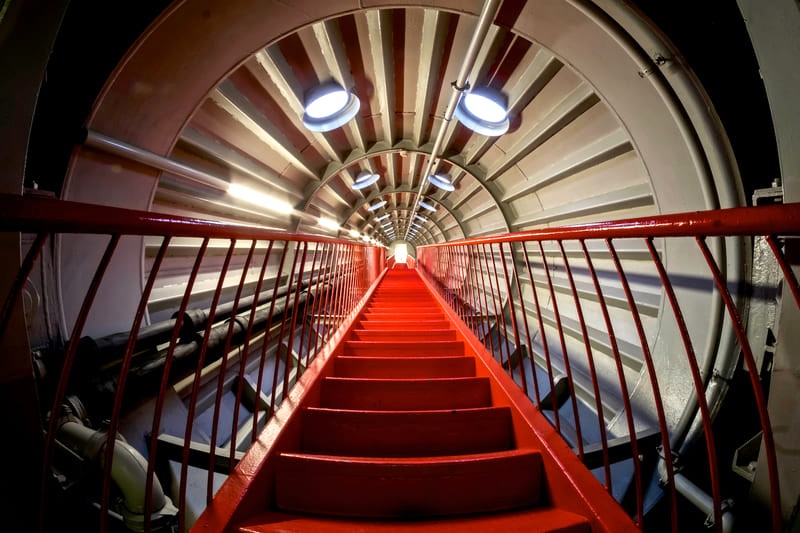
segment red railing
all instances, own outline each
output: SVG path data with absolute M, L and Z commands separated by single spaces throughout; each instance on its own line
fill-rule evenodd
M 800 230 L 800 204 L 720 210 L 532 231 L 425 246 L 417 250 L 420 268 L 474 333 L 567 440 L 599 480 L 626 507 L 642 529 L 682 531 L 700 529 L 691 500 L 704 512 L 699 518 L 718 531 L 730 530 L 729 498 L 736 496 L 739 515 L 763 528 L 766 521 L 776 533 L 782 528 L 779 467 L 767 403 L 766 379 L 754 356 L 741 315 L 747 303 L 748 280 L 726 279 L 726 249 L 751 247 L 757 238 L 768 248 L 796 306 L 800 306 L 800 290 L 783 248 Z M 735 494 L 729 466 L 717 458 L 730 455 L 730 436 L 742 428 L 716 425 L 713 413 L 725 410 L 718 397 L 707 400 L 707 388 L 712 380 L 726 381 L 739 406 L 752 407 L 754 431 L 760 431 L 769 484 L 768 511 L 758 517 L 758 505 L 747 507 L 747 490 Z M 719 375 L 715 360 L 726 356 L 697 347 L 702 323 L 711 323 L 714 306 L 727 317 L 716 335 L 731 331 L 735 338 L 730 375 Z M 747 426 L 748 419 L 744 410 L 731 426 Z M 734 388 L 738 375 L 746 386 Z M 712 347 L 723 345 L 718 336 Z
M 41 407 L 44 433 L 40 499 L 39 530 L 54 529 L 77 511 L 85 519 L 96 520 L 99 531 L 111 530 L 117 520 L 134 530 L 186 529 L 192 520 L 187 511 L 190 498 L 210 502 L 214 492 L 214 473 L 230 471 L 301 374 L 344 321 L 358 308 L 369 284 L 367 247 L 349 241 L 149 213 L 40 198 L 0 195 L 0 231 L 35 235 L 0 313 L 0 346 L 9 332 L 8 327 L 27 280 L 48 244 L 64 233 L 109 236 L 98 265 L 84 265 L 94 273 L 64 347 L 52 346 L 45 375 L 55 378 L 39 382 L 39 396 L 48 399 Z M 136 280 L 108 280 L 106 274 L 122 237 L 131 235 L 161 238 L 128 330 L 99 339 L 81 338 L 99 291 L 105 283 L 140 283 Z M 171 245 L 178 238 L 195 238 L 192 267 L 169 275 L 169 284 L 183 284 L 181 300 L 172 319 L 145 326 L 145 317 L 163 265 L 173 252 Z M 224 255 L 220 272 L 204 273 L 217 279 L 209 307 L 195 310 L 195 285 L 207 259 L 212 238 Z M 235 262 L 242 272 L 235 287 L 224 285 Z M 166 495 L 170 475 L 178 487 L 175 507 Z M 119 439 L 126 428 L 146 427 L 139 435 L 126 434 L 128 442 Z M 87 387 L 87 378 L 107 377 L 98 388 Z M 189 487 L 199 474 L 206 481 L 201 491 Z M 240 425 L 240 417 L 248 411 L 252 420 Z M 180 254 L 185 257 L 186 243 L 183 239 Z

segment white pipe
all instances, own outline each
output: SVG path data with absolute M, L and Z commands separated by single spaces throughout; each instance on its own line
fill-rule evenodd
M 411 213 L 411 220 L 417 211 L 420 198 L 427 182 L 427 177 L 434 172 L 438 163 L 438 156 L 444 137 L 462 93 L 465 89 L 474 66 L 477 56 L 499 8 L 502 0 L 487 0 L 484 4 L 475 30 L 456 80 L 453 84 L 453 89 L 441 123 L 415 198 Z M 407 240 L 411 225 L 407 225 L 403 240 Z
M 127 528 L 136 531 L 144 531 L 144 520 L 147 465 L 146 459 L 134 448 L 123 440 L 116 440 L 111 470 L 111 478 L 122 493 L 124 509 L 122 514 Z M 107 440 L 104 432 L 91 429 L 79 423 L 69 421 L 61 425 L 58 434 L 58 440 L 79 455 L 102 466 L 104 458 L 104 450 Z M 153 521 L 169 516 L 175 516 L 178 512 L 169 498 L 165 495 L 158 479 L 154 477 L 152 488 Z
M 707 515 L 707 525 L 713 525 L 714 515 L 714 505 L 713 498 L 683 475 L 675 471 L 673 478 L 676 490 L 697 508 Z M 721 502 L 722 507 L 721 512 L 721 528 L 723 533 L 732 533 L 734 522 L 734 517 L 728 506 L 725 502 Z M 662 483 L 667 484 L 669 481 L 664 460 L 660 459 L 658 465 L 658 469 L 659 477 Z
M 140 163 L 155 169 L 171 173 L 189 180 L 194 183 L 204 185 L 224 192 L 228 190 L 229 183 L 225 180 L 206 172 L 157 154 L 89 129 L 86 134 L 85 144 L 91 147 L 119 157 Z

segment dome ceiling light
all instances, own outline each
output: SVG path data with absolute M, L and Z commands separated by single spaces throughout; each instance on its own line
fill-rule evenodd
M 368 209 L 370 211 L 375 211 L 380 208 L 387 204 L 387 200 L 381 200 L 369 206 Z
M 388 218 L 391 215 L 388 213 L 385 214 L 380 216 L 380 217 L 375 218 L 376 222 L 380 222 Z
M 506 98 L 500 91 L 487 87 L 480 87 L 462 95 L 455 110 L 455 116 L 463 124 L 477 133 L 488 136 L 498 136 L 507 132 L 509 128 L 509 122 Z
M 415 214 L 414 217 L 415 219 L 420 221 L 423 222 L 427 222 L 428 220 L 428 219 L 418 214 Z
M 422 200 L 419 200 L 419 205 L 425 209 L 432 212 L 436 211 L 436 207 L 433 206 L 426 202 Z
M 351 188 L 355 190 L 360 190 L 370 186 L 377 182 L 380 178 L 379 174 L 368 172 L 370 171 L 362 171 L 358 176 L 353 184 Z
M 348 91 L 334 81 L 328 81 L 317 86 L 308 91 L 305 98 L 305 112 L 303 116 L 303 125 L 311 131 L 324 132 L 332 130 L 344 124 L 354 117 L 360 108 L 360 100 L 352 91 Z
M 434 185 L 439 188 L 445 191 L 450 192 L 454 191 L 455 187 L 450 180 L 448 176 L 439 174 L 432 174 L 428 176 L 428 180 Z

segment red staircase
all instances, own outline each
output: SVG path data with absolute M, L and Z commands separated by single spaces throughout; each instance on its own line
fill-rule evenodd
M 205 531 L 225 529 L 242 532 L 293 531 L 387 531 L 391 530 L 573 532 L 633 530 L 634 525 L 586 470 L 578 482 L 564 469 L 577 467 L 575 456 L 554 434 L 546 421 L 528 419 L 536 415 L 529 403 L 525 413 L 519 409 L 520 399 L 506 391 L 470 341 L 464 335 L 414 270 L 390 270 L 333 355 L 323 364 L 318 376 L 304 389 L 288 419 L 274 429 L 268 451 L 262 453 L 257 465 L 243 461 L 244 481 L 229 480 L 194 529 Z M 575 483 L 594 483 L 584 495 L 575 490 Z M 597 505 L 608 505 L 611 518 L 598 516 Z M 554 449 L 566 454 L 565 458 L 553 457 Z M 600 500 L 591 503 L 587 495 L 595 494 Z

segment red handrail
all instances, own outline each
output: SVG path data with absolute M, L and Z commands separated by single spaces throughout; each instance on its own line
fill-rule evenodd
M 632 514 L 641 528 L 645 526 L 645 476 L 642 444 L 636 428 L 650 424 L 660 437 L 659 453 L 664 467 L 667 513 L 673 532 L 680 529 L 677 475 L 686 480 L 676 467 L 674 441 L 683 437 L 671 434 L 663 399 L 666 377 L 660 375 L 628 271 L 614 243 L 626 238 L 644 243 L 650 267 L 656 271 L 655 281 L 666 303 L 658 317 L 672 316 L 684 350 L 684 359 L 692 385 L 708 462 L 708 474 L 691 472 L 712 490 L 708 521 L 720 532 L 725 521 L 725 490 L 717 458 L 712 409 L 706 400 L 704 379 L 684 316 L 680 295 L 676 292 L 670 274 L 653 240 L 692 239 L 706 268 L 705 276 L 725 306 L 749 376 L 752 404 L 757 412 L 769 479 L 772 531 L 779 532 L 782 526 L 778 464 L 765 392 L 759 378 L 759 372 L 742 321 L 725 277 L 705 241 L 708 237 L 764 237 L 796 305 L 800 308 L 800 286 L 779 243 L 779 238 L 800 235 L 800 203 L 694 212 L 535 230 L 461 240 L 418 247 L 419 265 L 470 328 L 484 339 L 484 346 L 503 364 L 512 345 L 518 350 L 525 340 L 531 356 L 527 363 L 534 386 L 531 401 L 544 410 L 552 410 L 552 422 L 567 440 L 573 437 L 577 455 L 584 456 L 582 426 L 588 420 L 581 417 L 577 406 L 581 402 L 597 415 L 599 431 L 598 443 L 606 489 L 611 490 L 611 461 L 598 373 L 595 364 L 593 341 L 609 345 L 619 382 L 616 394 L 621 405 L 618 414 L 626 423 L 633 469 L 635 504 Z M 614 266 L 603 273 L 623 292 L 616 306 L 625 308 L 642 357 L 641 376 L 651 389 L 646 400 L 642 400 L 643 388 L 630 389 L 616 330 L 622 325 L 619 310 L 613 318 L 607 299 L 609 288 L 602 283 L 594 263 L 599 260 L 586 244 L 591 239 L 606 245 L 601 259 Z M 590 394 L 591 398 L 578 401 L 578 381 L 570 360 L 579 353 L 566 343 L 563 304 L 558 292 L 570 294 L 576 341 L 583 345 Z M 558 351 L 572 405 L 571 424 L 576 435 L 565 434 L 564 414 L 556 404 L 556 371 L 551 350 Z M 564 243 L 574 243 L 582 255 L 592 288 L 579 288 Z M 542 404 L 537 376 L 537 367 L 547 373 L 553 406 Z M 585 309 L 592 308 L 596 317 L 607 329 L 589 331 Z M 541 339 L 541 364 L 535 361 L 531 337 Z M 648 404 L 653 420 L 645 423 L 641 413 L 643 404 Z M 552 272 L 555 268 L 566 280 L 556 289 Z M 527 392 L 526 371 L 520 368 L 520 388 Z M 529 314 L 538 325 L 538 331 L 529 332 Z M 555 329 L 559 345 L 549 343 L 547 337 Z M 557 254 L 549 258 L 543 245 L 551 244 Z M 545 323 L 543 313 L 551 313 L 551 328 Z M 525 291 L 520 280 L 525 276 L 531 292 Z M 514 378 L 514 367 L 509 363 L 507 371 Z M 493 316 L 482 312 L 494 307 Z M 525 325 L 526 334 L 521 336 L 520 325 Z M 504 294 L 500 289 L 501 281 L 507 286 Z M 505 252 L 506 246 L 511 249 L 510 259 Z M 526 244 L 535 243 L 531 252 Z M 606 378 L 605 388 L 612 386 Z
M 221 463 L 233 469 L 237 452 L 238 421 L 247 366 L 259 369 L 252 409 L 252 443 L 264 421 L 259 422 L 259 409 L 263 409 L 261 396 L 267 394 L 268 418 L 288 393 L 297 337 L 297 372 L 311 363 L 344 322 L 361 306 L 368 287 L 366 245 L 329 237 L 277 231 L 251 225 L 228 223 L 43 198 L 0 194 L 0 231 L 38 235 L 23 261 L 0 311 L 0 344 L 8 333 L 9 319 L 20 299 L 22 290 L 49 239 L 64 233 L 111 236 L 81 304 L 75 324 L 63 351 L 63 363 L 47 372 L 56 379 L 48 404 L 41 407 L 47 418 L 42 459 L 39 528 L 45 531 L 60 496 L 53 490 L 53 467 L 65 460 L 59 452 L 64 446 L 60 432 L 65 419 L 62 406 L 72 390 L 72 371 L 79 356 L 83 331 L 122 235 L 155 236 L 162 239 L 138 302 L 120 361 L 107 421 L 92 439 L 116 444 L 106 445 L 94 464 L 102 473 L 94 494 L 99 531 L 106 531 L 121 515 L 112 498 L 113 466 L 122 426 L 131 409 L 127 404 L 133 360 L 142 349 L 139 335 L 153 290 L 175 237 L 199 238 L 192 268 L 184 273 L 185 291 L 176 312 L 168 347 L 151 347 L 164 356 L 151 406 L 152 426 L 146 440 L 148 449 L 141 497 L 143 509 L 126 509 L 123 515 L 139 514 L 131 519 L 147 532 L 154 529 L 166 507 L 161 490 L 157 465 L 165 462 L 168 451 L 179 464 L 177 526 L 186 529 L 189 465 L 207 469 L 205 497 L 213 496 L 214 472 Z M 191 378 L 181 450 L 174 454 L 159 439 L 176 366 L 178 352 L 199 354 L 193 368 L 183 369 Z M 229 241 L 201 332 L 184 339 L 194 289 L 212 238 Z M 206 398 L 213 398 L 210 436 L 204 462 L 192 444 L 201 388 Z M 234 414 L 226 457 L 217 456 L 222 426 L 220 419 L 226 376 L 235 373 Z M 214 346 L 222 348 L 216 379 L 203 378 L 210 354 L 212 333 L 217 336 Z M 227 271 L 241 268 L 232 298 L 223 293 Z M 232 266 L 237 243 L 247 243 L 247 256 L 242 266 Z M 215 313 L 227 298 L 230 307 L 227 322 L 217 324 Z M 262 260 L 254 290 L 247 280 L 249 271 Z M 272 372 L 271 388 L 262 391 L 264 373 Z M 278 272 L 274 278 L 267 277 L 268 265 Z M 240 363 L 228 369 L 236 355 Z M 245 294 L 251 303 L 244 307 Z M 278 294 L 283 282 L 285 293 Z M 115 280 L 126 283 L 139 280 Z M 141 453 L 129 447 L 129 453 Z M 275 366 L 268 371 L 267 362 Z

